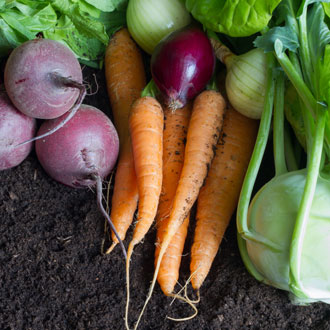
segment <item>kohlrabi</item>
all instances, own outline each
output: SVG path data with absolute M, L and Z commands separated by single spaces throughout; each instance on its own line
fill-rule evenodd
M 292 0 L 283 0 L 279 7 L 274 21 L 285 23 L 271 29 L 256 40 L 255 44 L 269 53 L 268 80 L 265 106 L 261 119 L 259 132 L 256 144 L 242 189 L 237 214 L 238 243 L 243 260 L 250 273 L 260 281 L 290 292 L 290 299 L 297 304 L 306 304 L 317 301 L 330 303 L 330 260 L 328 256 L 330 249 L 330 170 L 329 135 L 330 90 L 330 31 L 324 22 L 324 9 L 318 1 L 302 1 L 301 7 L 296 11 Z M 274 113 L 273 120 L 275 177 L 263 186 L 250 202 L 253 188 L 260 166 L 269 133 L 273 109 Z M 306 151 L 306 163 L 302 168 L 290 171 L 297 166 L 291 166 L 286 149 L 290 144 L 284 123 L 284 100 L 285 94 L 291 108 L 286 108 L 286 115 L 302 145 Z M 297 95 L 285 93 L 285 80 L 295 88 Z

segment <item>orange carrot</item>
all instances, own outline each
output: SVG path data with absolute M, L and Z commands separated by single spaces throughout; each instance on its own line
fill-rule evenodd
M 164 118 L 163 155 L 163 178 L 162 191 L 160 197 L 156 220 L 157 231 L 155 257 L 155 263 L 156 265 L 159 252 L 159 247 L 163 239 L 168 224 L 169 216 L 183 164 L 184 157 L 185 143 L 191 112 L 191 102 L 183 108 L 173 111 L 168 108 L 164 108 Z M 176 283 L 179 277 L 179 269 L 189 222 L 189 215 L 187 217 L 176 233 L 168 247 L 161 263 L 157 279 L 164 294 L 169 295 L 173 292 Z
M 124 240 L 127 231 L 133 220 L 135 211 L 136 211 L 138 200 L 138 190 L 133 158 L 130 139 L 127 139 L 122 148 L 116 170 L 114 189 L 112 197 L 110 218 L 111 218 L 121 240 Z M 111 235 L 112 240 L 112 244 L 106 253 L 110 253 L 119 242 L 113 231 Z
M 226 105 L 224 98 L 217 91 L 205 91 L 198 95 L 194 102 L 192 114 L 189 125 L 183 166 L 170 215 L 169 224 L 163 238 L 160 248 L 159 255 L 151 286 L 143 308 L 140 314 L 135 327 L 136 328 L 151 297 L 164 253 L 176 232 L 187 216 L 197 198 L 201 187 L 207 174 L 208 168 L 214 156 L 214 150 L 219 137 L 222 125 L 224 112 Z
M 216 154 L 213 160 L 204 185 L 201 190 L 198 198 L 196 218 L 196 226 L 194 236 L 194 241 L 191 250 L 191 261 L 190 268 L 192 285 L 194 289 L 199 290 L 207 275 L 218 250 L 224 234 L 237 205 L 240 191 L 248 164 L 253 150 L 257 133 L 259 121 L 248 118 L 244 116 L 229 106 L 224 118 L 222 133 L 217 146 Z
M 129 280 L 129 265 L 134 246 L 140 242 L 148 231 L 152 224 L 156 215 L 161 191 L 162 181 L 162 166 L 163 144 L 163 137 L 164 119 L 162 107 L 157 100 L 152 97 L 147 96 L 139 99 L 133 104 L 129 120 L 129 125 L 132 143 L 132 147 L 138 188 L 139 200 L 137 220 L 132 239 L 128 247 L 126 264 L 127 296 L 126 314 L 125 317 L 126 326 L 128 329 Z
M 139 98 L 142 91 L 146 84 L 146 79 L 142 56 L 136 44 L 131 37 L 127 29 L 123 28 L 115 33 L 111 39 L 105 53 L 105 73 L 107 85 L 107 89 L 111 105 L 114 118 L 114 123 L 118 133 L 121 146 L 126 142 L 129 132 L 128 122 L 132 104 L 135 100 Z
M 110 216 L 117 231 L 121 239 L 124 239 L 128 228 L 133 221 L 134 213 L 137 207 L 138 197 L 138 192 L 130 139 L 129 134 L 128 120 L 133 102 L 138 99 L 146 83 L 143 61 L 141 54 L 137 46 L 131 37 L 127 29 L 123 28 L 115 33 L 111 39 L 105 53 L 105 73 L 107 85 L 107 89 L 113 113 L 115 126 L 118 132 L 120 141 L 120 153 L 115 177 L 115 181 L 111 207 L 111 212 Z M 112 239 L 113 243 L 106 253 L 110 253 L 119 241 L 112 231 Z

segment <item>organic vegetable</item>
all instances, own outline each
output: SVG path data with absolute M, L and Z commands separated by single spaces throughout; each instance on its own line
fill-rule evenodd
M 126 29 L 121 29 L 114 34 L 107 48 L 105 56 L 105 73 L 108 93 L 114 118 L 114 123 L 118 133 L 121 148 L 115 178 L 111 207 L 111 218 L 121 239 L 125 238 L 126 232 L 133 220 L 134 213 L 136 209 L 138 200 L 138 192 L 129 132 L 128 122 L 131 109 L 133 102 L 138 99 L 146 83 L 143 61 L 137 46 Z M 117 237 L 112 232 L 112 244 L 106 253 L 109 253 L 118 243 Z
M 82 0 L 41 0 L 35 1 L 18 0 L 14 1 L 1 1 L 0 10 L 1 31 L 0 46 L 0 57 L 7 56 L 11 50 L 15 48 L 25 41 L 34 39 L 38 35 L 42 34 L 44 38 L 57 40 L 66 45 L 74 52 L 77 58 L 85 64 L 94 67 L 99 67 L 100 63 L 103 59 L 106 46 L 112 33 L 121 27 L 125 25 L 125 13 L 126 0 L 112 0 L 106 1 L 90 0 L 86 1 Z
M 138 202 L 138 194 L 137 181 L 130 139 L 127 139 L 125 144 L 121 148 L 118 163 L 116 169 L 115 180 L 111 202 L 111 211 L 110 216 L 118 234 L 122 241 L 125 239 L 126 233 L 133 221 Z M 107 254 L 111 252 L 119 242 L 115 233 L 112 231 L 111 237 L 112 241 L 111 245 L 105 253 Z
M 31 117 L 43 119 L 51 119 L 59 117 L 69 110 L 75 103 L 79 94 L 79 90 L 83 88 L 82 81 L 82 73 L 79 63 L 70 49 L 59 42 L 40 38 L 28 41 L 13 50 L 10 55 L 6 63 L 4 77 L 5 88 L 13 104 L 24 114 Z
M 201 0 L 185 0 L 186 7 L 191 14 L 207 28 L 216 32 L 220 32 L 235 37 L 239 37 L 248 36 L 261 31 L 266 28 L 268 23 L 272 16 L 272 13 L 281 0 L 258 0 L 254 1 L 244 0 L 237 1 Z
M 155 255 L 155 264 L 157 264 L 160 246 L 167 229 L 169 217 L 182 168 L 184 159 L 185 142 L 192 108 L 191 101 L 186 106 L 173 112 L 170 108 L 164 106 L 164 117 L 163 156 L 163 176 L 162 191 L 160 197 L 156 220 L 157 231 Z M 160 286 L 165 295 L 171 295 L 179 277 L 179 270 L 182 253 L 187 233 L 187 229 L 189 222 L 189 214 L 183 223 L 173 237 L 163 257 L 159 270 L 157 279 Z
M 111 39 L 106 51 L 105 58 L 105 72 L 107 84 L 107 89 L 114 118 L 114 123 L 118 133 L 121 144 L 125 142 L 129 135 L 128 128 L 128 120 L 132 105 L 136 99 L 140 97 L 142 91 L 146 84 L 146 80 L 144 66 L 142 56 L 136 44 L 132 39 L 127 29 L 123 28 L 115 33 Z
M 257 194 L 250 205 L 249 214 L 250 230 L 266 238 L 271 242 L 272 246 L 250 240 L 246 240 L 246 248 L 250 259 L 263 281 L 283 290 L 291 291 L 298 295 L 302 287 L 306 296 L 300 296 L 300 303 L 319 300 L 330 303 L 329 286 L 330 263 L 326 262 L 330 249 L 329 230 L 330 180 L 322 175 L 318 176 L 313 200 L 309 214 L 305 237 L 300 253 L 300 258 L 295 260 L 291 259 L 293 263 L 299 263 L 301 281 L 296 281 L 291 275 L 290 248 L 300 204 L 306 183 L 307 171 L 304 169 L 291 172 L 277 176 L 266 184 Z
M 155 0 L 151 1 L 147 0 L 131 0 L 128 2 L 127 13 L 127 25 L 131 35 L 143 50 L 150 54 L 152 54 L 155 47 L 159 42 L 162 39 L 170 33 L 183 27 L 188 25 L 190 23 L 191 19 L 189 14 L 180 0 L 169 0 L 165 1 L 161 0 Z
M 46 172 L 55 180 L 71 187 L 78 188 L 84 188 L 96 186 L 97 198 L 99 208 L 108 221 L 112 229 L 115 230 L 109 217 L 102 206 L 102 179 L 108 175 L 113 168 L 117 159 L 119 148 L 118 134 L 110 119 L 101 111 L 94 107 L 83 104 L 74 117 L 63 127 L 51 135 L 36 141 L 36 153 L 39 161 Z M 58 125 L 64 118 L 60 117 L 56 119 L 45 121 L 41 126 L 37 134 L 42 135 L 49 130 Z M 125 249 L 119 237 L 124 254 L 126 255 Z M 62 116 L 68 116 L 67 113 Z
M 5 92 L 0 92 L 0 170 L 8 169 L 18 165 L 27 157 L 33 147 L 33 143 L 26 144 L 17 148 L 13 148 L 18 144 L 34 137 L 36 130 L 36 120 L 23 114 L 16 109 L 7 96 Z
M 198 28 L 194 27 L 189 27 L 178 30 L 172 33 L 162 40 L 156 47 L 152 55 L 151 62 L 151 71 L 153 79 L 155 83 L 164 97 L 166 105 L 174 109 L 184 106 L 187 102 L 198 94 L 206 85 L 213 73 L 215 64 L 215 58 L 211 44 L 204 32 Z
M 254 49 L 244 54 L 238 56 L 233 54 L 226 46 L 222 44 L 214 33 L 210 33 L 210 39 L 215 50 L 215 54 L 220 61 L 225 64 L 227 68 L 226 85 L 226 91 L 228 98 L 234 109 L 246 116 L 253 119 L 260 119 L 264 106 L 266 90 L 265 89 L 267 76 L 266 75 L 266 56 L 262 49 Z
M 257 279 L 266 283 L 289 291 L 291 300 L 295 303 L 302 304 L 318 301 L 330 303 L 330 263 L 325 254 L 330 249 L 330 210 L 329 205 L 330 197 L 329 134 L 329 109 L 330 91 L 329 86 L 330 64 L 330 54 L 329 50 L 330 30 L 324 23 L 324 12 L 321 3 L 303 2 L 297 14 L 295 10 L 296 3 L 290 0 L 286 0 L 280 8 L 281 18 L 285 18 L 285 26 L 272 28 L 256 42 L 267 51 L 271 45 L 275 56 L 282 69 L 274 73 L 274 67 L 269 69 L 273 72 L 269 77 L 277 82 L 274 106 L 274 147 L 275 177 L 264 186 L 255 196 L 249 208 L 252 189 L 263 152 L 259 147 L 267 142 L 265 138 L 269 133 L 269 127 L 262 124 L 264 122 L 270 123 L 271 107 L 264 110 L 260 131 L 243 186 L 237 214 L 238 239 L 241 253 L 246 266 Z M 298 92 L 301 113 L 295 112 L 303 123 L 306 144 L 307 162 L 306 167 L 296 171 L 288 172 L 284 148 L 286 143 L 284 131 L 284 73 Z M 275 83 L 269 81 L 269 87 Z
M 169 223 L 161 244 L 159 250 L 159 254 L 151 286 L 143 308 L 141 312 L 135 327 L 137 326 L 151 297 L 162 259 L 173 237 L 187 216 L 197 198 L 214 155 L 214 149 L 217 143 L 219 136 L 221 130 L 224 112 L 226 106 L 225 101 L 221 94 L 213 90 L 206 90 L 197 96 L 194 101 L 192 114 L 189 124 L 183 166 L 170 214 Z
M 135 101 L 132 108 L 129 120 L 129 125 L 132 143 L 132 147 L 139 195 L 139 201 L 137 219 L 136 225 L 133 232 L 133 237 L 128 246 L 126 266 L 127 286 L 127 300 L 125 320 L 127 329 L 128 327 L 129 286 L 129 264 L 134 247 L 143 239 L 152 224 L 156 215 L 162 183 L 163 130 L 164 120 L 162 107 L 156 99 L 146 96 Z
M 56 118 L 69 111 L 69 116 L 63 117 L 63 122 L 58 122 L 58 126 L 54 127 L 50 130 L 39 136 L 23 142 L 18 145 L 23 145 L 50 135 L 62 127 L 73 117 L 80 106 L 85 96 L 86 92 L 85 86 L 82 83 L 82 75 L 79 63 L 70 49 L 55 41 L 43 39 L 35 39 L 22 44 L 13 51 L 6 62 L 4 77 L 5 87 L 11 100 L 18 109 L 23 113 L 31 117 L 43 119 L 51 119 Z
M 258 126 L 258 121 L 249 118 L 242 115 L 230 106 L 225 113 L 222 133 L 216 148 L 216 152 L 204 184 L 199 194 L 197 206 L 196 221 L 193 244 L 191 250 L 191 259 L 190 268 L 192 285 L 195 290 L 199 290 L 207 275 L 218 250 L 226 229 L 233 214 L 236 208 L 239 195 L 245 174 L 252 152 L 255 142 Z

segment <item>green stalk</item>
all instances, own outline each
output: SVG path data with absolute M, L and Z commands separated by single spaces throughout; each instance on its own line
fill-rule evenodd
M 288 129 L 287 125 L 285 125 L 284 133 L 285 147 L 285 157 L 288 171 L 294 171 L 299 169 L 299 162 L 301 154 L 302 148 L 298 141 L 298 146 L 295 146 L 299 148 L 297 151 L 293 146 L 292 139 L 292 138 Z
M 273 124 L 274 146 L 274 152 L 275 172 L 276 176 L 286 173 L 288 171 L 286 166 L 284 146 L 284 73 L 280 71 L 278 73 L 275 88 L 274 116 Z
M 313 115 L 315 110 L 317 108 L 318 104 L 310 90 L 303 80 L 299 73 L 295 68 L 286 54 L 282 50 L 282 44 L 279 40 L 275 40 L 275 54 L 278 61 L 292 83 L 296 89 L 299 95 L 307 106 Z
M 267 55 L 268 64 L 267 67 L 267 75 L 266 96 L 264 108 L 261 119 L 258 133 L 254 149 L 251 158 L 242 187 L 237 209 L 237 227 L 238 235 L 242 235 L 242 238 L 263 244 L 274 250 L 279 250 L 278 246 L 261 235 L 258 234 L 249 230 L 247 221 L 248 215 L 248 210 L 255 182 L 266 147 L 269 135 L 273 109 L 274 100 L 275 78 L 274 70 L 275 62 L 273 54 L 269 53 Z
M 305 292 L 301 278 L 301 268 L 302 252 L 306 229 L 308 224 L 310 211 L 312 204 L 319 174 L 323 148 L 323 143 L 326 119 L 326 111 L 323 109 L 319 109 L 315 133 L 310 160 L 307 167 L 307 174 L 305 186 L 301 202 L 299 208 L 293 233 L 290 249 L 290 272 L 289 276 L 290 280 L 289 284 L 292 291 L 296 296 L 308 298 L 308 294 Z
M 308 84 L 309 87 L 313 86 L 312 85 L 312 79 L 311 74 L 313 71 L 312 67 L 310 50 L 308 42 L 307 27 L 307 9 L 304 9 L 301 15 L 298 19 L 299 25 L 299 36 L 300 42 L 299 53 L 302 60 L 302 63 L 303 75 Z

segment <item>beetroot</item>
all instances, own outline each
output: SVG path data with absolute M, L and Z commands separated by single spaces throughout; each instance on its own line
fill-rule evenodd
M 18 165 L 28 156 L 33 146 L 32 142 L 19 147 L 14 147 L 18 144 L 24 141 L 29 140 L 34 137 L 36 130 L 36 120 L 23 114 L 14 107 L 5 92 L 0 92 L 0 170 L 8 169 Z
M 96 186 L 97 202 L 102 213 L 108 221 L 110 226 L 117 236 L 126 258 L 126 251 L 123 244 L 102 204 L 102 179 L 109 174 L 115 165 L 118 156 L 119 148 L 119 140 L 117 132 L 110 119 L 101 111 L 94 107 L 86 105 L 82 105 L 72 119 L 51 135 L 43 138 L 36 141 L 36 154 L 41 164 L 47 173 L 55 180 L 71 187 L 80 188 Z M 38 136 L 43 135 L 48 131 L 51 130 L 64 120 L 70 114 L 64 114 L 62 117 L 44 122 L 41 126 L 38 132 Z
M 42 139 L 36 141 L 36 151 L 38 159 L 45 170 L 52 178 L 64 184 L 75 188 L 92 186 L 96 183 L 95 176 L 99 176 L 103 178 L 110 173 L 116 162 L 119 149 L 119 141 L 117 132 L 110 119 L 102 112 L 94 107 L 86 105 L 82 105 L 79 110 L 71 120 L 63 127 L 51 135 Z M 42 124 L 38 132 L 39 136 L 56 126 L 64 118 L 60 117 L 56 119 L 47 121 Z
M 7 93 L 14 105 L 23 113 L 31 117 L 43 119 L 48 119 L 57 118 L 69 110 L 73 106 L 77 99 L 79 94 L 79 89 L 73 86 L 72 81 L 78 84 L 82 84 L 82 74 L 80 65 L 73 52 L 66 46 L 59 42 L 52 40 L 40 38 L 28 41 L 22 44 L 13 50 L 6 63 L 4 75 L 4 82 Z

